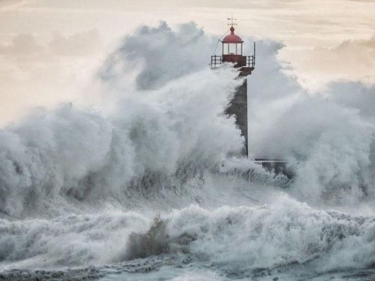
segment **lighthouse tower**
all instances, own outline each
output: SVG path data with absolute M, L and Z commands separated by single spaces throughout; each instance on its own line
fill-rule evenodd
M 254 51 L 253 55 L 249 55 L 247 56 L 243 54 L 243 48 L 244 42 L 241 37 L 235 34 L 235 25 L 233 17 L 228 19 L 231 21 L 229 25 L 231 26 L 229 30 L 230 34 L 226 35 L 221 41 L 222 53 L 221 55 L 215 55 L 211 56 L 211 68 L 218 68 L 224 63 L 232 63 L 235 68 L 239 70 L 239 76 L 246 77 L 251 74 L 255 67 L 255 42 L 254 45 Z M 241 131 L 241 134 L 245 139 L 243 154 L 248 156 L 248 124 L 247 120 L 248 116 L 247 109 L 247 78 L 245 78 L 243 84 L 237 88 L 235 94 L 225 110 L 225 113 L 230 116 L 234 116 L 236 120 L 236 124 Z

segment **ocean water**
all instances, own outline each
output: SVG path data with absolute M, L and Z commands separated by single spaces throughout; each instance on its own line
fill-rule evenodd
M 163 22 L 157 27 L 142 27 L 134 34 L 125 38 L 98 71 L 97 80 L 101 85 L 106 101 L 113 104 L 110 108 L 81 109 L 71 104 L 63 104 L 55 110 L 36 110 L 25 120 L 0 130 L 0 280 L 169 280 L 173 281 L 204 280 L 375 280 L 375 177 L 374 106 L 375 88 L 358 83 L 338 82 L 331 84 L 324 93 L 313 95 L 306 93 L 277 60 L 277 53 L 283 46 L 277 42 L 262 39 L 258 43 L 257 69 L 249 79 L 249 149 L 251 157 L 284 158 L 296 176 L 290 181 L 238 155 L 244 142 L 234 120 L 222 114 L 236 88 L 244 81 L 237 79 L 237 72 L 229 65 L 215 71 L 206 68 L 215 41 L 193 24 L 185 24 L 174 31 Z

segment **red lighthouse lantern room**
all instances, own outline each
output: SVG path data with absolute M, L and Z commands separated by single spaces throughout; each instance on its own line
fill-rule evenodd
M 220 67 L 222 63 L 228 62 L 234 64 L 234 67 L 239 68 L 240 76 L 245 76 L 250 75 L 255 68 L 255 42 L 254 45 L 254 54 L 249 56 L 243 56 L 243 46 L 244 42 L 241 37 L 235 34 L 235 30 L 233 20 L 233 18 L 230 29 L 230 34 L 226 35 L 222 40 L 218 40 L 222 43 L 222 56 L 215 55 L 211 56 L 211 67 L 214 68 Z

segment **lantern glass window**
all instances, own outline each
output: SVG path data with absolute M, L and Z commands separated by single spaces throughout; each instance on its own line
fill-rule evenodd
M 242 55 L 242 43 L 224 43 L 223 46 L 223 55 Z

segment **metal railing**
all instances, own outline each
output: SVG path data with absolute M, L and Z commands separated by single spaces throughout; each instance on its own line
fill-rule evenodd
M 213 55 L 212 57 L 211 55 L 211 62 L 210 64 L 211 68 L 215 68 L 221 66 L 222 62 L 222 56 Z
M 251 56 L 247 56 L 246 61 L 246 67 L 255 68 L 255 56 L 253 55 Z
M 249 56 L 241 56 L 247 58 L 243 60 L 246 63 L 242 63 L 238 62 L 237 65 L 238 67 L 242 67 L 255 68 L 255 56 L 253 55 Z M 212 56 L 211 57 L 211 62 L 210 64 L 211 68 L 215 68 L 220 67 L 223 62 L 223 58 L 222 56 L 214 55 Z

